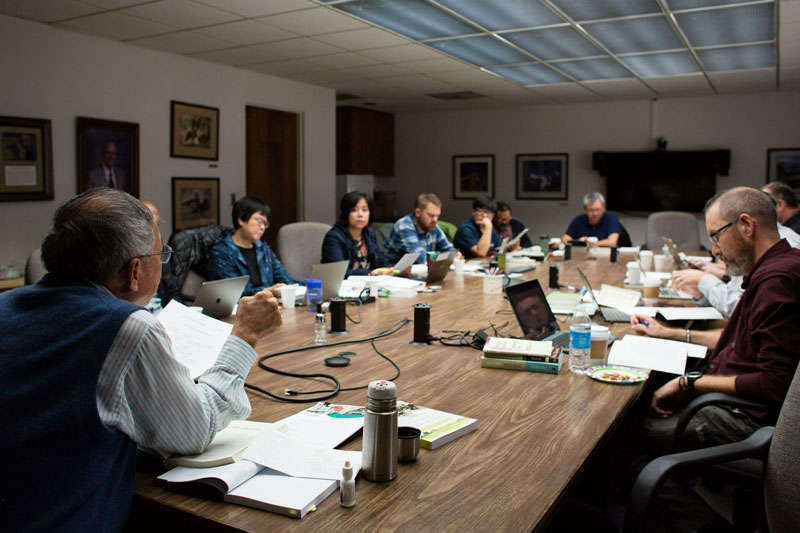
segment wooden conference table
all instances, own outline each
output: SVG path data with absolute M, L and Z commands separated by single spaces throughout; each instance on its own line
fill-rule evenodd
M 386 484 L 357 479 L 355 508 L 341 508 L 334 494 L 301 520 L 168 491 L 156 481 L 153 472 L 137 472 L 136 495 L 151 508 L 166 506 L 216 530 L 232 529 L 249 531 L 458 530 L 530 531 L 547 524 L 559 500 L 589 456 L 639 395 L 642 386 L 604 384 L 570 372 L 565 362 L 559 375 L 481 368 L 479 350 L 463 347 L 410 345 L 414 330 L 411 323 L 393 335 L 376 341 L 377 348 L 397 363 L 402 371 L 396 382 L 399 399 L 478 419 L 478 429 L 434 451 L 421 449 L 416 463 L 400 464 L 397 479 Z M 443 329 L 474 330 L 508 322 L 502 332 L 514 335 L 522 333 L 507 301 L 501 294 L 483 294 L 481 277 L 449 275 L 438 293 L 422 293 L 414 298 L 379 298 L 376 303 L 362 306 L 362 324 L 348 323 L 349 334 L 328 336 L 328 342 L 366 338 L 389 328 L 405 317 L 413 318 L 412 304 L 423 302 L 431 305 L 431 333 L 438 336 Z M 307 351 L 270 359 L 269 365 L 288 371 L 333 373 L 345 387 L 367 384 L 371 380 L 391 377 L 395 370 L 367 343 Z M 258 344 L 259 355 L 313 343 L 313 316 L 302 307 L 282 311 L 283 325 Z M 628 256 L 621 254 L 618 263 L 610 264 L 607 257 L 588 261 L 583 249 L 573 250 L 573 261 L 562 263 L 561 282 L 579 287 L 578 265 L 598 289 L 602 281 L 621 285 Z M 254 364 L 247 381 L 281 395 L 285 387 L 301 390 L 326 389 L 330 383 L 287 378 L 262 371 Z M 309 406 L 281 403 L 248 391 L 253 409 L 251 420 L 273 422 Z M 324 367 L 323 359 L 346 350 L 357 353 L 347 368 Z M 366 390 L 342 392 L 329 402 L 364 405 Z M 548 263 L 541 263 L 524 278 L 538 278 L 546 288 Z M 628 324 L 610 325 L 617 337 L 629 332 Z M 343 447 L 361 450 L 360 435 Z M 568 329 L 568 317 L 558 316 L 561 329 Z M 356 317 L 356 308 L 348 305 L 348 315 Z M 603 324 L 599 312 L 592 319 Z

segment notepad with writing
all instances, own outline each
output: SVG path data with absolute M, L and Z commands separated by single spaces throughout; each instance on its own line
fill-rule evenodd
M 522 339 L 495 337 L 489 337 L 484 345 L 483 349 L 484 355 L 488 357 L 499 356 L 507 358 L 512 357 L 518 357 L 523 359 L 545 361 L 556 361 L 559 356 L 559 350 L 553 346 L 551 341 L 537 341 Z
M 420 447 L 432 450 L 436 449 L 464 435 L 477 429 L 478 420 L 475 419 L 406 402 L 398 401 L 397 406 L 399 411 L 398 426 L 409 426 L 421 430 Z

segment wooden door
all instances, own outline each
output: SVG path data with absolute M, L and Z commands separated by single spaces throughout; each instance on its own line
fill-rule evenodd
M 246 106 L 246 173 L 246 195 L 260 199 L 271 207 L 270 226 L 262 237 L 277 254 L 277 232 L 283 225 L 298 221 L 298 115 L 293 113 L 255 107 Z

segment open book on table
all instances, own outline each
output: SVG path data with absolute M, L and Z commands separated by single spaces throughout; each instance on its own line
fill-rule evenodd
M 465 434 L 477 429 L 478 420 L 401 401 L 397 401 L 397 405 L 399 413 L 398 426 L 409 426 L 421 430 L 420 446 L 426 449 L 433 450 L 458 438 Z

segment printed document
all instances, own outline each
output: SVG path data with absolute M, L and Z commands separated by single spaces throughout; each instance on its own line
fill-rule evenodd
M 213 365 L 227 338 L 231 333 L 233 325 L 213 318 L 196 311 L 191 310 L 174 299 L 157 315 L 158 320 L 163 324 L 172 343 L 175 358 L 189 369 L 191 377 L 196 378 Z
M 660 371 L 675 374 L 684 374 L 687 357 L 704 358 L 707 350 L 705 346 L 677 341 L 634 335 L 627 335 L 612 345 L 608 358 L 608 363 Z

